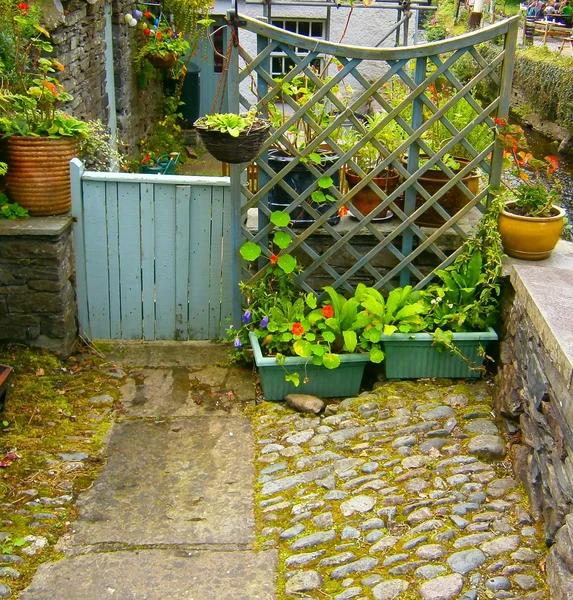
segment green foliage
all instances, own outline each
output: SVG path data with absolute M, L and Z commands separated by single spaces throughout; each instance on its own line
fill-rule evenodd
M 0 192 L 0 219 L 12 219 L 12 220 L 29 218 L 29 214 L 28 211 L 16 203 L 11 203 L 6 195 Z
M 514 86 L 523 96 L 528 103 L 543 117 L 558 123 L 573 134 L 573 103 L 571 99 L 573 95 L 573 58 L 552 52 L 547 46 L 535 46 L 517 51 L 515 69 L 513 81 Z
M 112 167 L 122 168 L 125 164 L 122 156 L 114 146 L 112 137 L 107 127 L 99 120 L 87 122 L 88 132 L 86 136 L 80 140 L 80 144 L 79 157 L 84 164 L 87 170 L 96 171 L 109 171 Z
M 178 110 L 183 103 L 178 100 L 176 96 L 168 96 L 164 98 L 162 108 L 163 118 L 158 122 L 150 136 L 141 141 L 141 155 L 140 159 L 150 156 L 157 157 L 175 152 L 180 153 L 183 157 L 184 146 L 180 123 L 182 115 Z
M 438 41 L 444 39 L 451 35 L 455 25 L 454 16 L 455 18 L 455 6 L 453 0 L 445 0 L 438 3 L 438 7 L 425 29 L 425 37 L 427 42 Z
M 205 127 L 210 130 L 222 132 L 234 137 L 238 137 L 240 133 L 252 127 L 257 121 L 256 112 L 256 108 L 252 108 L 248 112 L 243 114 L 225 113 L 217 113 L 213 115 L 207 115 L 201 118 L 196 122 L 196 126 L 201 127 Z

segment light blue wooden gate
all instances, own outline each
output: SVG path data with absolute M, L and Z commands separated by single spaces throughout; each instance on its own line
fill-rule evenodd
M 79 319 L 82 336 L 98 339 L 135 339 L 156 340 L 218 339 L 223 335 L 232 313 L 233 262 L 237 253 L 232 243 L 232 211 L 228 178 L 212 178 L 89 172 L 84 170 L 81 162 L 76 159 L 71 162 L 72 184 L 72 212 L 75 219 L 74 238 Z

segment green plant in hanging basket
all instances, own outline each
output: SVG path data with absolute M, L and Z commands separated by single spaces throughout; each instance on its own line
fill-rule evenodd
M 263 119 L 257 117 L 256 109 L 253 108 L 246 113 L 241 114 L 229 113 L 217 113 L 213 115 L 207 115 L 195 121 L 194 126 L 206 148 L 217 160 L 233 164 L 238 164 L 252 161 L 257 155 L 268 134 L 270 123 Z

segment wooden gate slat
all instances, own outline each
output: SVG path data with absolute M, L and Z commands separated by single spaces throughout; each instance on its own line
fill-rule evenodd
M 105 182 L 105 197 L 107 228 L 108 260 L 109 298 L 109 304 L 110 338 L 121 338 L 121 320 L 120 316 L 121 304 L 121 280 L 119 260 L 119 234 L 118 211 L 118 194 L 117 183 L 113 182 Z
M 142 339 L 142 318 L 141 254 L 140 205 L 139 185 L 135 183 L 127 183 L 119 182 L 118 187 L 118 207 L 120 236 L 119 249 L 119 256 L 121 279 L 121 305 L 122 339 Z
M 86 247 L 92 249 L 85 255 L 90 333 L 93 337 L 102 338 L 110 338 L 110 331 L 109 285 L 108 274 L 108 241 L 106 223 L 106 205 L 100 200 L 105 197 L 105 184 L 101 182 L 84 182 L 83 188 L 84 208 L 84 232 Z
M 155 274 L 156 288 L 155 292 L 156 332 L 156 339 L 174 339 L 176 330 L 175 305 L 175 264 L 176 260 L 175 249 L 176 228 L 175 223 L 175 186 L 156 184 L 155 189 Z
M 188 339 L 189 319 L 189 305 L 188 301 L 189 287 L 189 250 L 190 230 L 191 208 L 190 204 L 191 196 L 191 186 L 177 186 L 175 192 L 175 277 L 175 339 L 182 340 Z
M 142 272 L 142 308 L 143 312 L 142 337 L 146 340 L 154 340 L 156 335 L 155 294 L 155 209 L 154 186 L 148 183 L 141 183 L 140 188 L 141 212 L 141 250 Z

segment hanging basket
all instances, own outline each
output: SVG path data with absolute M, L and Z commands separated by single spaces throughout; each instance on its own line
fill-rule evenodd
M 256 119 L 250 128 L 240 132 L 238 137 L 234 137 L 227 133 L 212 130 L 201 124 L 200 119 L 193 124 L 203 143 L 211 155 L 219 161 L 234 164 L 247 163 L 252 161 L 256 157 L 268 134 L 270 123 L 263 119 Z
M 177 53 L 173 52 L 163 55 L 148 55 L 147 60 L 156 68 L 160 70 L 167 70 L 173 67 L 177 63 L 178 57 Z

